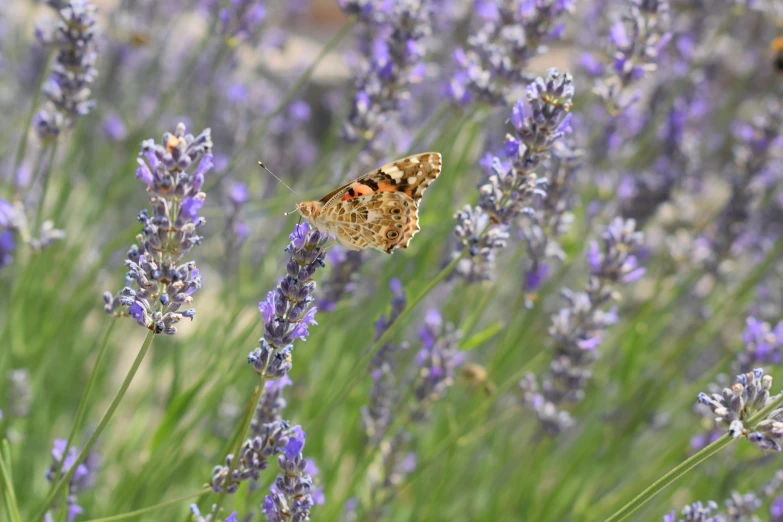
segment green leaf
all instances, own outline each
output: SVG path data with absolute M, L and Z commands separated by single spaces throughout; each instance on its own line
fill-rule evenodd
M 501 321 L 497 321 L 486 328 L 467 339 L 463 342 L 461 348 L 465 351 L 470 351 L 480 346 L 500 333 L 505 328 L 505 324 Z

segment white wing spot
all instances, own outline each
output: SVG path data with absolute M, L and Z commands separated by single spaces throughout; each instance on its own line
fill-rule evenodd
M 417 178 L 416 176 L 412 176 L 407 179 L 408 184 L 413 184 L 416 182 Z

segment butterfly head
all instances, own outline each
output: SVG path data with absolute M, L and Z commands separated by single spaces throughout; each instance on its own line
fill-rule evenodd
M 321 203 L 317 201 L 309 201 L 297 204 L 297 210 L 302 216 L 310 221 L 314 221 L 320 210 Z

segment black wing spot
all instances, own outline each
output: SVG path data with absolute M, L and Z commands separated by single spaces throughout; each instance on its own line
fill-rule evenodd
M 373 191 L 377 191 L 379 187 L 377 183 L 370 179 L 368 179 L 362 182 L 362 183 L 368 187 Z
M 348 193 L 350 197 L 354 197 L 355 196 L 355 192 L 353 188 L 354 187 L 352 187 L 348 189 L 347 193 Z
M 386 234 L 387 239 L 393 240 L 397 238 L 399 236 L 399 232 L 398 232 L 395 230 L 388 230 Z

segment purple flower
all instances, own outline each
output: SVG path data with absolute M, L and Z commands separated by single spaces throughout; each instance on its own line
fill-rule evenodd
M 293 232 L 289 235 L 289 239 L 294 243 L 292 243 L 295 249 L 300 249 L 304 246 L 310 227 L 309 223 L 305 222 L 304 223 L 296 225 Z
M 548 236 L 540 227 L 550 221 L 558 228 L 550 236 L 564 232 L 558 222 L 564 214 L 566 202 L 554 200 L 554 215 L 537 215 L 533 205 L 545 200 L 547 180 L 534 171 L 540 166 L 558 166 L 563 153 L 555 152 L 566 131 L 570 131 L 570 108 L 574 92 L 571 76 L 551 69 L 545 78 L 538 78 L 527 86 L 524 98 L 517 101 L 511 109 L 510 121 L 516 131 L 506 137 L 506 161 L 487 153 L 479 163 L 487 173 L 479 186 L 479 202 L 477 208 L 467 207 L 457 213 L 457 225 L 454 232 L 460 244 L 451 255 L 457 258 L 464 249 L 470 254 L 457 265 L 457 273 L 468 280 L 478 281 L 491 279 L 494 275 L 494 261 L 498 250 L 505 248 L 510 228 L 520 219 L 533 221 L 530 227 L 522 229 L 534 264 L 547 252 Z M 556 179 L 559 189 L 566 180 Z
M 248 193 L 247 185 L 241 182 L 237 182 L 232 184 L 230 188 L 230 197 L 232 202 L 236 205 L 241 205 L 247 202 L 249 198 Z
M 316 308 L 311 306 L 316 283 L 311 279 L 318 268 L 323 267 L 326 255 L 323 248 L 329 237 L 305 223 L 296 226 L 290 237 L 291 241 L 286 250 L 289 254 L 289 259 L 286 265 L 286 275 L 279 280 L 275 290 L 267 294 L 266 300 L 258 304 L 264 321 L 264 334 L 259 347 L 248 356 L 248 361 L 259 375 L 267 379 L 278 379 L 286 375 L 292 365 L 290 355 L 295 339 L 305 340 L 308 334 L 308 326 L 317 324 L 315 320 Z
M 36 128 L 39 138 L 43 141 L 50 141 L 58 138 L 64 130 L 70 129 L 79 118 L 88 114 L 94 105 L 94 100 L 90 100 L 91 86 L 97 76 L 95 65 L 97 58 L 96 16 L 97 8 L 93 3 L 83 0 L 62 0 L 49 3 L 57 12 L 59 19 L 56 29 L 49 34 L 45 34 L 42 30 L 36 30 L 36 37 L 44 46 L 57 51 L 48 81 L 42 90 L 46 100 L 36 119 Z
M 204 202 L 203 199 L 197 198 L 188 197 L 183 200 L 181 209 L 182 215 L 186 216 L 190 220 L 195 222 L 198 218 L 198 212 L 202 207 Z
M 781 452 L 779 441 L 783 439 L 783 409 L 779 408 L 769 413 L 765 419 L 755 424 L 755 428 L 747 425 L 747 420 L 774 400 L 770 393 L 773 379 L 759 367 L 750 372 L 738 375 L 736 379 L 736 384 L 731 388 L 724 388 L 721 393 L 715 393 L 709 394 L 702 392 L 698 394 L 697 399 L 698 403 L 711 409 L 715 417 L 716 424 L 723 428 L 728 435 L 733 438 L 745 438 L 759 450 Z
M 193 302 L 193 296 L 201 284 L 200 272 L 193 261 L 182 263 L 182 257 L 203 240 L 196 232 L 205 222 L 205 218 L 197 216 L 206 196 L 200 191 L 203 175 L 211 166 L 211 152 L 212 144 L 210 131 L 206 130 L 197 136 L 187 133 L 184 124 L 179 123 L 174 133 L 165 133 L 161 145 L 155 144 L 154 140 L 145 140 L 142 144 L 136 175 L 147 187 L 152 208 L 152 217 L 146 208 L 137 215 L 143 229 L 136 243 L 129 249 L 125 264 L 128 269 L 125 286 L 113 296 L 109 291 L 104 294 L 105 310 L 109 314 L 132 317 L 141 325 L 156 333 L 175 334 L 177 330 L 174 325 L 184 318 L 194 319 L 195 310 L 186 307 Z M 191 175 L 186 171 L 196 165 L 195 174 Z M 172 197 L 181 198 L 181 205 L 176 205 Z
M 290 459 L 293 459 L 302 452 L 305 444 L 305 433 L 300 426 L 294 426 L 293 432 L 290 436 L 288 443 L 284 450 L 284 454 Z
M 73 522 L 78 515 L 83 513 L 83 509 L 76 503 L 78 494 L 93 487 L 96 481 L 100 458 L 96 453 L 90 453 L 82 464 L 78 465 L 76 470 L 70 479 L 66 504 L 58 509 L 65 510 L 65 520 Z M 55 439 L 51 453 L 52 462 L 46 476 L 48 481 L 53 482 L 64 476 L 73 467 L 79 453 L 78 449 L 72 446 L 68 450 L 67 455 L 65 454 L 67 443 L 64 439 Z M 53 519 L 50 511 L 46 513 L 47 519 Z M 56 475 L 59 468 L 60 474 Z
M 357 4 L 368 5 L 372 3 L 350 1 L 340 4 L 346 13 L 359 14 L 358 61 L 354 83 L 356 89 L 349 115 L 341 130 L 342 138 L 351 143 L 366 139 L 364 153 L 376 159 L 385 153 L 384 140 L 378 139 L 382 134 L 394 130 L 399 122 L 398 116 L 409 98 L 410 85 L 421 77 L 423 61 L 431 34 L 435 8 L 432 3 L 419 0 L 401 2 L 379 2 L 369 11 Z
M 467 48 L 459 50 L 459 54 L 455 56 L 458 68 L 450 82 L 453 101 L 464 104 L 473 99 L 496 105 L 506 105 L 513 101 L 510 96 L 528 81 L 529 60 L 544 51 L 544 42 L 558 39 L 562 34 L 564 26 L 560 21 L 561 16 L 573 9 L 575 2 L 571 0 L 551 2 L 500 2 L 488 0 L 475 1 L 476 23 L 467 39 Z
M 123 121 L 116 114 L 111 114 L 103 121 L 102 129 L 104 134 L 109 141 L 116 142 L 123 141 L 127 136 L 127 130 Z
M 567 408 L 583 399 L 586 386 L 592 375 L 592 366 L 598 357 L 598 350 L 606 332 L 618 320 L 616 308 L 610 306 L 620 296 L 616 288 L 637 278 L 640 269 L 636 265 L 636 256 L 642 247 L 643 235 L 636 230 L 635 221 L 616 218 L 603 233 L 601 246 L 592 241 L 588 254 L 590 276 L 582 293 L 563 288 L 562 293 L 567 305 L 553 315 L 548 334 L 553 338 L 554 350 L 553 358 L 548 371 L 539 378 L 532 374 L 527 375 L 520 383 L 527 405 L 536 412 L 544 432 L 557 435 L 575 423 Z
M 141 181 L 147 185 L 151 185 L 154 181 L 152 173 L 146 163 L 145 164 L 141 158 L 137 158 L 137 162 L 139 163 L 140 167 L 136 171 L 136 177 Z

